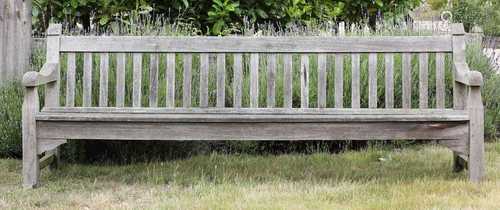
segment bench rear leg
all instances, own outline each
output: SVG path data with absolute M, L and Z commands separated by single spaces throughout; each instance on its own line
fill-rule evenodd
M 466 167 L 467 163 L 463 158 L 459 156 L 457 152 L 454 151 L 453 154 L 453 172 L 457 172 L 456 173 L 463 171 Z
M 23 105 L 22 116 L 22 141 L 23 157 L 22 164 L 23 186 L 25 188 L 36 188 L 39 184 L 39 178 L 40 174 L 39 163 L 37 148 L 36 126 L 35 115 L 38 110 L 38 103 L 37 88 L 33 87 L 28 87 L 30 88 L 26 88 Z
M 484 110 L 481 98 L 480 87 L 474 86 L 470 88 L 468 100 L 468 109 L 470 117 L 469 128 L 469 164 L 468 162 L 469 170 L 469 177 L 471 181 L 476 183 L 480 181 L 483 177 L 485 172 L 484 153 Z

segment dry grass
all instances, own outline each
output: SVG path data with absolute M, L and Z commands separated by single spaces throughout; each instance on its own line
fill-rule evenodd
M 469 183 L 465 172 L 457 174 L 451 172 L 451 152 L 444 148 L 433 145 L 421 146 L 413 146 L 402 150 L 387 148 L 371 148 L 363 151 L 338 154 L 316 153 L 312 155 L 251 156 L 247 155 L 228 155 L 214 154 L 167 162 L 141 163 L 123 166 L 105 164 L 97 166 L 85 165 L 64 165 L 61 169 L 54 171 L 43 170 L 42 175 L 43 187 L 33 190 L 23 190 L 20 185 L 20 160 L 0 159 L 0 209 L 29 209 L 33 208 L 52 209 L 500 209 L 500 142 L 487 144 L 487 179 L 480 186 Z

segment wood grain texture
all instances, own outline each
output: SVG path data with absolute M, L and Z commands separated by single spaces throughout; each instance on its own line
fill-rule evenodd
M 444 53 L 436 53 L 436 108 L 441 108 L 441 109 L 445 108 L 445 57 Z
M 284 107 L 287 108 L 292 108 L 292 94 L 293 88 L 292 90 L 293 84 L 292 85 L 293 74 L 293 70 L 292 66 L 293 64 L 292 55 L 290 54 L 284 54 L 283 57 L 284 68 L 283 89 L 283 95 Z
M 38 94 L 36 87 L 30 87 L 25 89 L 24 100 L 22 107 L 22 141 L 23 157 L 22 164 L 23 186 L 25 188 L 33 188 L 39 186 L 39 177 L 40 175 L 39 160 L 37 156 L 38 152 L 37 141 L 37 132 L 35 116 L 39 109 Z
M 343 78 L 344 64 L 343 66 L 344 55 L 342 54 L 335 54 L 335 108 L 343 108 L 343 99 L 344 87 L 343 89 L 344 83 L 344 76 Z
M 220 54 L 217 54 L 217 84 L 216 82 L 217 93 L 216 106 L 219 107 L 225 107 L 225 92 L 226 68 L 226 55 L 222 53 L 218 53 Z
M 309 62 L 309 55 L 307 54 L 301 54 L 300 61 L 300 82 L 301 104 L 301 108 L 305 108 L 309 107 L 309 67 L 310 69 Z
M 200 107 L 204 108 L 208 107 L 208 93 L 209 63 L 209 54 L 205 53 L 201 53 L 203 54 L 200 54 Z
M 403 53 L 402 56 L 402 104 L 403 108 L 408 109 L 412 108 L 411 107 L 411 78 L 411 54 L 409 53 Z
M 100 62 L 99 89 L 99 106 L 102 107 L 107 107 L 108 105 L 108 92 L 109 62 L 109 54 L 107 53 L 101 53 L 100 56 Z
M 66 90 L 66 101 L 65 105 L 68 107 L 72 107 L 75 106 L 75 97 L 76 77 L 76 62 L 75 53 L 68 53 L 67 58 L 67 69 Z
M 47 41 L 46 62 L 49 63 L 55 63 L 60 64 L 60 36 L 62 32 L 61 25 L 51 25 L 48 31 L 51 32 L 47 34 L 46 43 Z M 60 97 L 60 65 L 57 66 L 55 73 L 57 80 L 53 82 L 47 84 L 45 88 L 45 106 L 50 107 L 55 107 L 60 106 L 60 101 L 59 103 Z M 13 52 L 12 50 L 8 52 Z
M 188 53 L 187 54 L 183 54 L 183 107 L 191 107 L 191 100 L 192 80 L 192 54 Z
M 233 92 L 234 90 L 233 97 L 233 107 L 238 108 L 242 107 L 242 101 L 243 73 L 243 65 L 242 54 L 236 53 L 234 56 L 233 69 L 234 73 L 233 80 Z
M 166 90 L 167 93 L 166 102 L 167 107 L 175 107 L 175 60 L 176 56 L 174 53 L 170 53 L 168 54 L 167 55 L 166 76 L 167 85 Z
M 142 105 L 142 64 L 143 54 L 141 53 L 133 53 L 133 86 L 132 101 L 133 107 L 141 107 Z
M 117 53 L 116 58 L 116 106 L 119 107 L 124 107 L 125 103 L 125 84 L 126 78 L 125 74 L 126 60 L 126 54 L 124 53 Z
M 476 183 L 480 182 L 483 178 L 485 173 L 485 159 L 484 155 L 485 151 L 484 144 L 484 109 L 481 94 L 480 87 L 471 87 L 468 96 L 468 105 L 467 109 L 470 115 L 469 130 L 469 177 L 471 181 Z
M 254 108 L 259 107 L 259 54 L 255 53 L 251 53 L 253 54 L 250 54 L 250 107 Z
M 355 53 L 351 55 L 351 64 L 352 68 L 351 72 L 352 76 L 351 87 L 351 107 L 354 108 L 360 108 L 360 54 Z
M 388 54 L 385 54 L 385 102 L 386 108 L 394 108 L 394 54 L 390 53 L 386 53 Z
M 318 96 L 318 108 L 324 108 L 326 107 L 327 79 L 327 74 L 326 70 L 327 64 L 327 55 L 325 54 L 318 54 L 318 88 L 317 92 Z
M 83 106 L 86 107 L 91 107 L 92 105 L 92 75 L 93 63 L 92 54 L 90 53 L 84 53 L 84 59 L 83 80 Z
M 395 36 L 385 37 L 381 36 L 359 37 L 301 37 L 297 36 L 293 37 L 158 37 L 136 36 L 109 36 L 105 37 L 81 36 L 63 36 L 61 39 L 61 51 L 66 52 L 145 52 L 210 53 L 330 53 L 351 53 L 388 52 L 451 52 L 451 36 Z
M 267 57 L 267 100 L 266 100 L 268 109 L 276 106 L 276 102 L 275 98 L 276 92 L 276 75 L 277 55 L 275 54 L 268 54 Z
M 149 77 L 149 107 L 157 107 L 158 105 L 158 79 L 159 71 L 158 73 L 159 67 L 159 55 L 157 54 L 151 54 L 150 56 Z
M 419 56 L 419 107 L 422 108 L 428 108 L 428 53 L 420 53 Z
M 378 100 L 377 91 L 377 54 L 375 53 L 370 53 L 369 55 L 368 68 L 369 77 L 368 82 L 369 108 L 377 108 L 377 98 Z

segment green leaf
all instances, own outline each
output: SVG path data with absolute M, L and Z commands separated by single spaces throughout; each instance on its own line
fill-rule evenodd
M 102 16 L 100 20 L 99 19 L 99 24 L 102 25 L 106 25 L 109 21 L 109 16 L 105 15 L 107 16 Z

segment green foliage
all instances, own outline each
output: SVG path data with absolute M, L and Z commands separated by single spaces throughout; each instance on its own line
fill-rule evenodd
M 18 82 L 13 82 L 3 85 L 0 89 L 0 157 L 19 157 L 21 153 L 21 112 L 23 93 L 21 86 Z
M 500 36 L 500 1 L 482 0 L 454 0 L 452 8 L 453 20 L 455 22 L 460 22 L 464 24 L 466 31 L 470 31 L 475 24 L 482 27 L 486 35 L 495 36 Z
M 224 34 L 223 31 L 228 25 L 231 21 L 231 16 L 239 16 L 241 13 L 238 2 L 233 2 L 230 0 L 213 0 L 212 8 L 208 13 L 208 22 L 212 24 L 211 33 L 217 35 Z
M 429 4 L 431 9 L 434 10 L 439 10 L 445 8 L 448 2 L 448 0 L 426 0 L 427 4 Z

